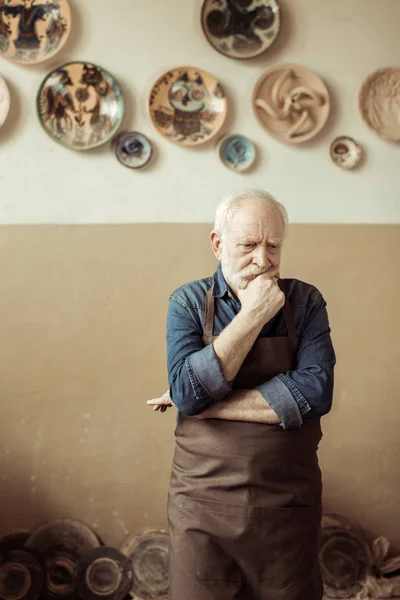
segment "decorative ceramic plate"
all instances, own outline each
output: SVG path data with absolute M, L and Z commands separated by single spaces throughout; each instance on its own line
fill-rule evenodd
M 5 559 L 0 563 L 0 598 L 3 600 L 40 600 L 44 582 L 44 572 L 38 560 L 31 554 L 22 550 L 11 550 Z
M 243 172 L 249 169 L 253 165 L 256 155 L 256 150 L 254 145 L 250 139 L 245 136 L 238 134 L 226 136 L 219 142 L 218 149 L 220 158 L 224 165 L 231 169 L 239 172 Z
M 152 156 L 152 145 L 149 139 L 144 135 L 138 132 L 122 132 L 117 137 L 114 143 L 115 153 L 119 161 L 125 166 L 129 168 L 136 169 L 144 167 L 150 160 Z
M 8 87 L 4 79 L 0 75 L 0 127 L 3 125 L 8 115 L 10 107 L 10 96 Z
M 37 64 L 50 58 L 60 51 L 64 45 L 69 35 L 71 27 L 71 12 L 67 0 L 0 0 L 0 55 L 15 62 L 26 64 Z
M 80 562 L 77 576 L 79 596 L 83 600 L 123 600 L 127 595 L 132 586 L 133 571 L 129 559 L 116 549 L 111 547 L 103 546 L 89 551 Z
M 218 133 L 224 122 L 227 112 L 227 101 L 225 92 L 220 82 L 213 76 L 203 70 L 191 67 L 178 67 L 167 72 L 159 78 L 152 88 L 149 99 L 149 108 L 151 120 L 158 131 L 166 138 L 178 144 L 185 146 L 197 146 L 208 141 Z
M 160 600 L 168 600 L 169 596 L 168 553 L 168 535 L 166 531 L 162 529 L 152 528 L 146 528 L 128 537 L 123 544 L 121 548 L 121 552 L 128 557 L 132 565 L 134 577 L 131 592 L 131 597 L 145 600 L 155 599 Z
M 276 0 L 205 0 L 203 5 L 201 19 L 203 30 L 208 41 L 217 51 L 231 58 L 245 59 L 257 56 L 269 48 L 278 35 L 280 27 L 280 9 Z
M 345 136 L 340 136 L 333 140 L 330 147 L 330 155 L 334 163 L 345 169 L 352 169 L 356 167 L 360 161 L 362 154 L 362 149 L 351 137 Z
M 359 94 L 359 108 L 362 118 L 369 128 L 383 138 L 390 141 L 400 141 L 400 67 L 394 68 L 382 68 L 369 75 L 362 85 Z
M 87 150 L 103 144 L 112 138 L 121 124 L 124 114 L 125 107 L 123 94 L 119 85 L 112 75 L 103 69 L 90 63 L 80 62 L 70 62 L 54 70 L 47 75 L 39 90 L 37 98 L 37 108 L 41 124 L 47 133 L 57 141 L 69 148 L 77 150 Z
M 271 135 L 283 142 L 291 144 L 301 143 L 311 139 L 322 129 L 326 122 L 330 111 L 330 100 L 328 91 L 323 81 L 313 72 L 302 66 L 289 64 L 278 66 L 264 73 L 255 86 L 253 94 L 253 108 L 260 123 Z
M 41 597 L 42 600 L 54 600 L 61 597 L 65 600 L 75 599 L 77 588 L 77 569 L 83 556 L 95 548 L 100 547 L 100 541 L 94 532 L 84 524 L 78 521 L 69 519 L 58 519 L 39 526 L 32 533 L 25 545 L 26 550 L 36 556 L 44 567 L 46 578 L 44 591 Z

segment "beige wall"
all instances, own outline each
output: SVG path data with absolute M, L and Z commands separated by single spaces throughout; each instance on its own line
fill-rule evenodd
M 0 391 L 0 533 L 19 527 L 31 527 L 41 519 L 62 516 L 76 517 L 97 528 L 107 543 L 117 544 L 126 534 L 146 525 L 165 526 L 165 501 L 173 444 L 174 413 L 154 414 L 146 407 L 145 400 L 163 391 L 167 382 L 165 366 L 165 316 L 169 292 L 183 282 L 213 273 L 215 264 L 207 243 L 208 225 L 149 225 L 105 226 L 21 226 L 0 228 Z M 292 225 L 284 262 L 283 275 L 301 278 L 318 286 L 327 298 L 338 362 L 334 409 L 323 421 L 325 433 L 320 454 L 324 472 L 326 509 L 339 511 L 356 518 L 369 530 L 386 535 L 400 546 L 400 488 L 398 462 L 400 414 L 398 389 L 400 322 L 398 317 L 400 238 L 399 226 Z

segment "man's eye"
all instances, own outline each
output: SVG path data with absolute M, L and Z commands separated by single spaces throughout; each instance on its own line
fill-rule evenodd
M 247 249 L 254 248 L 255 246 L 255 244 L 253 243 L 247 243 L 249 244 L 244 244 L 244 247 Z
M 271 252 L 275 252 L 280 248 L 276 245 L 269 245 L 269 249 Z

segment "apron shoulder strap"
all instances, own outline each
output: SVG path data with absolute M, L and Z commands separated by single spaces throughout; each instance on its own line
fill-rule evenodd
M 289 339 L 293 348 L 293 349 L 297 349 L 298 343 L 298 339 L 294 321 L 293 311 L 291 306 L 287 300 L 286 300 L 282 310 L 283 310 L 283 313 Z
M 203 329 L 203 337 L 212 338 L 213 334 L 214 312 L 214 299 L 213 295 L 214 283 L 207 291 L 205 301 L 205 311 Z

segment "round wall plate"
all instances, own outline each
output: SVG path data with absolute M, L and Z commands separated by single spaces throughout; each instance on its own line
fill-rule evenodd
M 114 148 L 116 156 L 122 165 L 132 169 L 139 169 L 148 164 L 151 159 L 153 152 L 152 145 L 149 139 L 145 135 L 138 132 L 121 132 L 114 141 Z
M 368 76 L 362 85 L 359 94 L 359 108 L 362 118 L 368 127 L 375 133 L 385 140 L 394 141 L 400 141 L 400 67 L 390 67 L 379 69 Z
M 291 144 L 298 144 L 310 140 L 319 133 L 324 126 L 328 118 L 330 109 L 330 100 L 328 90 L 320 77 L 305 67 L 300 65 L 288 64 L 274 67 L 262 75 L 256 84 L 253 94 L 253 106 L 257 119 L 266 131 L 280 141 Z
M 242 59 L 252 58 L 259 55 L 269 48 L 278 36 L 280 29 L 280 9 L 277 0 L 205 0 L 202 7 L 201 20 L 203 31 L 209 43 L 219 52 L 231 58 Z
M 71 28 L 71 11 L 67 0 L 7 0 L 0 1 L 0 56 L 14 62 L 26 65 L 37 64 L 49 59 L 59 52 L 67 41 Z
M 339 136 L 332 141 L 330 147 L 330 154 L 332 161 L 340 167 L 346 169 L 354 169 L 359 163 L 362 156 L 362 150 L 359 144 L 357 144 L 353 138 L 346 136 Z
M 149 110 L 152 123 L 160 134 L 167 139 L 182 146 L 198 146 L 212 139 L 220 130 L 225 120 L 227 112 L 227 101 L 225 92 L 220 82 L 212 75 L 203 70 L 192 67 L 179 67 L 170 70 L 163 74 L 152 87 L 149 98 Z
M 247 171 L 254 163 L 256 156 L 256 150 L 252 141 L 246 136 L 239 134 L 232 134 L 222 138 L 218 145 L 218 150 L 219 156 L 223 164 L 234 171 L 241 172 Z
M 0 127 L 3 125 L 7 118 L 10 108 L 10 95 L 8 87 L 4 79 L 0 75 Z
M 114 136 L 120 125 L 124 116 L 125 104 L 121 88 L 113 76 L 102 68 L 91 63 L 83 62 L 70 62 L 54 70 L 48 74 L 42 83 L 37 96 L 37 109 L 40 122 L 44 129 L 54 140 L 71 149 L 78 150 L 87 150 L 104 144 Z

